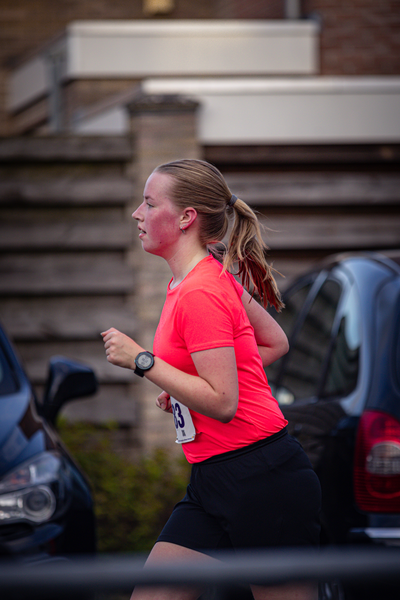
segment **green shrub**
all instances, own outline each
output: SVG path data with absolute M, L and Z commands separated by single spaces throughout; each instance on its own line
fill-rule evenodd
M 103 552 L 145 552 L 150 550 L 176 502 L 183 497 L 189 477 L 189 466 L 183 457 L 170 459 L 164 450 L 158 450 L 150 457 L 141 456 L 134 464 L 112 451 L 112 435 L 117 427 L 111 424 L 101 428 L 85 423 L 72 423 L 59 419 L 58 429 L 65 444 L 90 481 L 92 487 L 98 531 L 98 551 Z

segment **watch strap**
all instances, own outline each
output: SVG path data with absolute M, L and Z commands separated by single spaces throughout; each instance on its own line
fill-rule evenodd
M 135 366 L 134 373 L 139 376 L 143 378 L 144 374 L 144 372 L 141 368 L 136 365 Z

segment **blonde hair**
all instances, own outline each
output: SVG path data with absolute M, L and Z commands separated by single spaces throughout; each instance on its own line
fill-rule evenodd
M 234 220 L 227 247 L 223 259 L 224 270 L 232 271 L 236 262 L 238 266 L 238 274 L 245 288 L 258 294 L 265 307 L 270 304 L 280 311 L 284 306 L 272 272 L 274 271 L 267 261 L 268 248 L 262 238 L 259 221 L 251 208 L 238 197 L 233 206 L 229 205 L 232 194 L 219 170 L 214 166 L 204 161 L 193 159 L 182 159 L 158 166 L 154 172 L 169 174 L 174 180 L 170 199 L 180 208 L 194 207 L 200 218 L 199 240 L 205 246 L 222 241 L 228 231 L 229 219 L 233 212 Z

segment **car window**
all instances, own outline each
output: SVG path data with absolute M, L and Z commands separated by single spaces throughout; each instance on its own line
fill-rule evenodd
M 290 338 L 300 313 L 303 307 L 311 287 L 311 283 L 307 283 L 298 289 L 285 299 L 285 307 L 282 312 L 278 313 L 273 309 L 273 316 L 282 328 L 288 338 Z M 265 369 L 269 383 L 273 387 L 279 373 L 283 359 L 279 359 L 270 365 Z
M 342 305 L 340 323 L 330 358 L 325 383 L 322 392 L 322 396 L 342 396 L 347 395 L 354 390 L 357 384 L 359 368 L 359 360 L 361 341 L 361 328 L 359 299 L 354 285 L 352 285 Z
M 281 404 L 290 404 L 297 400 L 312 397 L 317 395 L 323 373 L 323 369 L 331 343 L 332 333 L 332 328 L 342 289 L 340 284 L 336 281 L 327 279 L 320 288 L 300 329 L 291 344 L 291 348 L 287 356 L 284 367 L 284 371 L 279 380 L 279 388 L 275 391 L 277 399 Z
M 14 393 L 18 391 L 18 386 L 12 370 L 2 347 L 0 343 L 0 396 L 2 396 Z

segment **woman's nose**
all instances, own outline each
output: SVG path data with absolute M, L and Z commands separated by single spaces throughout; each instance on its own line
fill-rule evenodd
M 136 219 L 137 220 L 142 220 L 142 218 L 139 211 L 142 206 L 142 203 L 132 214 L 132 218 Z

